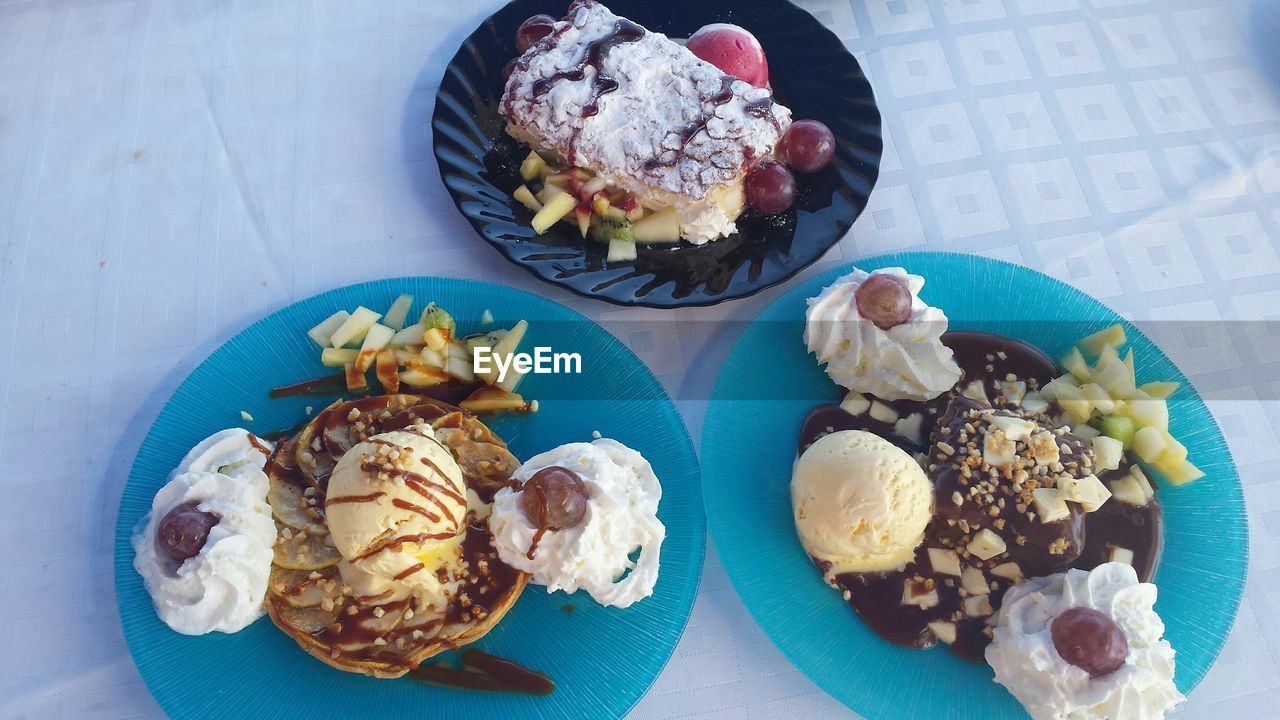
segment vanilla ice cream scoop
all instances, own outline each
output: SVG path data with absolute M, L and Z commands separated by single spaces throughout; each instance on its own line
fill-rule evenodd
M 341 457 L 330 478 L 325 503 L 327 523 L 335 546 L 344 559 L 340 566 L 344 581 L 354 586 L 357 594 L 367 597 L 402 595 L 411 586 L 443 602 L 447 588 L 442 584 L 437 570 L 456 561 L 456 549 L 464 535 L 469 496 L 462 473 L 452 454 L 436 440 L 432 429 L 424 423 L 400 430 L 382 433 L 354 446 Z
M 885 571 L 900 567 L 911 560 L 933 513 L 933 489 L 924 471 L 911 455 L 876 435 L 858 430 L 845 430 L 826 435 L 805 450 L 795 465 L 791 484 L 793 509 L 797 531 L 805 550 L 811 557 L 830 565 L 824 575 L 830 584 L 841 573 Z

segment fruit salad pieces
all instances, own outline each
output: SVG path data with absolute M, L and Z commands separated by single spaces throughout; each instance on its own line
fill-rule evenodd
M 764 50 L 748 31 L 733 25 L 703 27 L 683 46 L 615 14 L 593 0 L 578 0 L 560 22 L 542 14 L 528 19 L 517 32 L 516 43 L 520 56 L 512 62 L 501 105 L 511 135 L 532 149 L 520 169 L 524 183 L 513 192 L 515 199 L 535 213 L 531 224 L 539 235 L 562 220 L 577 228 L 580 234 L 609 244 L 609 261 L 635 260 L 636 244 L 689 242 L 701 244 L 732 233 L 745 204 L 767 214 L 788 210 L 796 194 L 795 178 L 775 157 L 806 173 L 824 168 L 834 154 L 834 138 L 828 128 L 812 120 L 792 125 L 790 112 L 772 99 Z
M 1176 486 L 1203 476 L 1169 432 L 1168 397 L 1178 385 L 1164 382 L 1137 384 L 1134 353 L 1120 354 L 1126 339 L 1122 326 L 1109 327 L 1081 340 L 1059 365 L 1031 345 L 989 333 L 947 331 L 946 315 L 919 299 L 924 280 L 895 267 L 870 273 L 854 270 L 809 301 L 805 340 L 832 379 L 849 390 L 841 404 L 817 407 L 804 422 L 792 485 L 794 519 L 802 545 L 826 578 L 877 633 L 897 644 L 922 648 L 940 641 L 968 660 L 992 659 L 998 677 L 1038 717 L 1108 718 L 1118 705 L 1143 708 L 1143 717 L 1158 717 L 1182 699 L 1171 685 L 1173 654 L 1152 611 L 1155 588 L 1147 583 L 1158 564 L 1163 532 L 1161 509 L 1148 470 Z M 1048 695 L 1036 695 L 1045 682 L 1054 687 Z M 1143 650 L 1124 652 L 1125 639 Z M 1101 615 L 1080 614 L 1078 605 Z
M 522 319 L 508 329 L 494 329 L 465 336 L 459 336 L 455 319 L 445 310 L 434 303 L 427 303 L 414 324 L 407 324 L 414 301 L 413 295 L 402 294 L 381 314 L 362 306 L 352 311 L 339 310 L 306 332 L 321 349 L 320 360 L 325 367 L 343 368 L 344 387 L 349 391 L 358 392 L 369 390 L 367 373 L 372 368 L 382 390 L 391 394 L 402 388 L 422 390 L 450 384 L 473 390 L 459 403 L 463 408 L 475 413 L 514 412 L 537 412 L 537 401 L 527 401 L 514 390 L 525 375 L 512 365 L 502 376 L 498 371 L 498 357 L 505 362 L 518 350 L 529 325 Z M 476 374 L 475 355 L 481 351 L 495 361 L 481 364 L 490 369 Z

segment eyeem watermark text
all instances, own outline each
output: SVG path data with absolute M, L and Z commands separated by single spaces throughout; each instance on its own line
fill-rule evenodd
M 496 354 L 490 346 L 476 346 L 473 356 L 473 371 L 478 375 L 491 375 L 496 369 L 498 382 L 503 382 L 509 371 L 513 370 L 520 374 L 580 374 L 582 370 L 582 359 L 580 353 L 569 353 L 553 352 L 550 347 L 541 346 L 535 347 L 533 353 L 518 353 Z

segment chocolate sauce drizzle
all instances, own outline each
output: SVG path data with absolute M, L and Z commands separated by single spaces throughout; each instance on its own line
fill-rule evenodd
M 555 683 L 546 675 L 513 662 L 478 650 L 471 649 L 464 652 L 461 657 L 462 667 L 457 669 L 433 664 L 423 664 L 410 672 L 411 677 L 432 684 L 464 689 L 500 692 L 512 692 L 543 696 L 551 694 L 555 689 Z

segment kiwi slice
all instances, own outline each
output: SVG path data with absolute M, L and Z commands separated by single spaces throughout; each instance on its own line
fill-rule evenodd
M 604 242 L 616 240 L 633 242 L 635 238 L 631 222 L 623 218 L 621 219 L 597 216 L 597 221 L 592 227 L 592 236 L 597 240 Z

